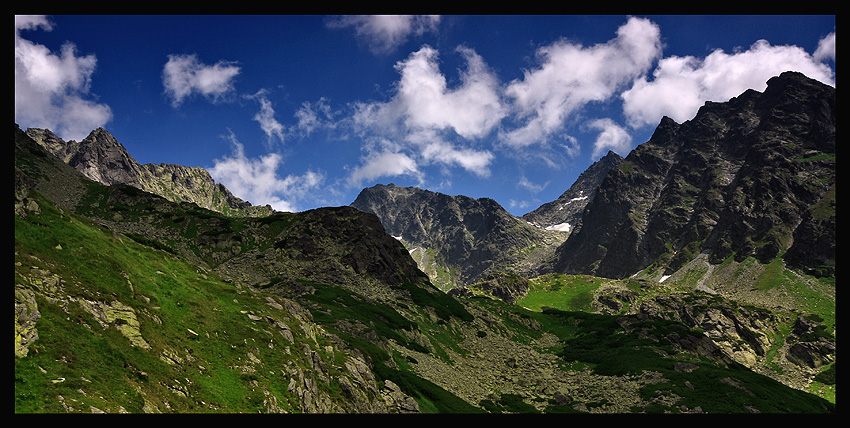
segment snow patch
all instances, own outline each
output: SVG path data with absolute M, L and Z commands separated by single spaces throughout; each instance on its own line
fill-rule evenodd
M 549 226 L 545 228 L 546 230 L 555 231 L 569 232 L 572 226 L 568 223 L 562 223 L 555 225 Z
M 579 197 L 573 198 L 566 202 L 566 203 L 559 207 L 559 211 L 562 210 L 573 202 L 583 200 L 588 198 L 588 196 L 583 196 Z
M 659 282 L 663 282 L 671 276 L 672 275 L 666 275 L 662 276 L 660 280 L 659 281 Z

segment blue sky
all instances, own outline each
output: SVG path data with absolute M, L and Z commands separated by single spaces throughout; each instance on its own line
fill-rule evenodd
M 681 122 L 690 119 L 705 101 L 725 101 L 749 88 L 763 91 L 767 79 L 789 69 L 835 86 L 835 16 L 623 16 L 510 16 L 149 16 L 61 15 L 57 16 L 15 16 L 15 121 L 23 128 L 49 128 L 65 140 L 81 140 L 98 126 L 107 129 L 140 163 L 171 163 L 203 167 L 236 195 L 255 204 L 269 204 L 279 210 L 292 211 L 351 204 L 361 189 L 379 183 L 415 186 L 444 193 L 493 198 L 512 213 L 520 216 L 560 196 L 592 162 L 612 150 L 623 156 L 650 137 L 663 115 Z

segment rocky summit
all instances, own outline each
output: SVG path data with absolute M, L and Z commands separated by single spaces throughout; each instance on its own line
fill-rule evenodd
M 836 314 L 835 293 L 835 90 L 793 72 L 771 78 L 764 92 L 748 91 L 725 103 L 707 103 L 693 119 L 680 124 L 663 118 L 651 139 L 623 158 L 609 152 L 584 173 L 561 197 L 518 219 L 490 199 L 447 195 L 416 188 L 380 185 L 364 189 L 351 205 L 287 213 L 252 206 L 213 182 L 205 170 L 174 165 L 139 165 L 111 134 L 99 128 L 81 142 L 64 142 L 46 129 L 14 130 L 15 239 L 15 413 L 456 413 L 466 414 L 613 413 L 835 413 Z

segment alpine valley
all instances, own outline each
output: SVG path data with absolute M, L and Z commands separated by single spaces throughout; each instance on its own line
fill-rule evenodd
M 290 213 L 248 204 L 214 181 L 203 168 L 137 163 L 111 133 L 99 128 L 81 142 L 61 140 L 48 129 L 15 129 L 15 413 L 835 413 L 835 376 L 835 89 L 793 71 L 771 78 L 764 92 L 748 91 L 724 103 L 706 102 L 693 119 L 680 123 L 664 117 L 651 138 L 623 157 L 611 152 L 594 163 L 561 197 L 517 218 L 493 201 L 386 184 L 364 189 L 351 205 Z

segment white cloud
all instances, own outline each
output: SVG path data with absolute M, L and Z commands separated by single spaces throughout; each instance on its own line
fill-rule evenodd
M 827 84 L 834 84 L 833 72 L 826 64 L 820 63 L 800 47 L 792 46 L 773 46 L 764 40 L 759 40 L 747 49 L 729 54 L 721 50 L 716 50 L 703 59 L 690 56 L 683 57 L 673 56 L 660 60 L 651 81 L 644 77 L 636 79 L 633 87 L 622 94 L 624 111 L 631 126 L 657 125 L 665 115 L 679 122 L 691 119 L 706 101 L 724 102 L 748 89 L 764 91 L 768 79 L 785 71 L 794 70 Z
M 240 68 L 231 62 L 221 61 L 213 65 L 206 65 L 200 62 L 196 55 L 168 55 L 168 61 L 163 68 L 162 79 L 166 94 L 172 98 L 172 103 L 175 107 L 179 105 L 188 97 L 197 93 L 215 102 L 225 99 L 233 90 L 233 80 L 240 72 Z
M 390 53 L 406 41 L 412 35 L 421 35 L 427 32 L 435 32 L 440 21 L 440 16 L 414 16 L 392 15 L 378 15 L 374 16 L 344 16 L 335 18 L 328 21 L 328 26 L 332 28 L 338 28 L 353 27 L 357 36 L 366 41 L 373 53 L 380 54 Z
M 282 156 L 278 153 L 271 153 L 255 158 L 250 158 L 245 155 L 244 146 L 236 140 L 235 136 L 231 133 L 228 137 L 233 146 L 233 155 L 214 160 L 215 165 L 208 169 L 211 176 L 230 190 L 235 196 L 248 201 L 255 205 L 270 205 L 275 210 L 292 212 L 297 211 L 296 200 L 308 196 L 318 188 L 324 181 L 324 175 L 313 171 L 308 171 L 301 175 L 289 175 L 281 179 L 276 172 L 282 164 Z
M 446 77 L 439 70 L 436 50 L 427 45 L 395 65 L 400 75 L 393 98 L 385 102 L 354 104 L 354 113 L 351 118 L 358 134 L 379 137 L 380 141 L 393 141 L 393 147 L 380 150 L 369 149 L 363 166 L 355 170 L 353 180 L 405 174 L 422 177 L 419 166 L 433 164 L 445 167 L 460 167 L 481 177 L 490 176 L 489 166 L 494 158 L 492 152 L 474 147 L 476 141 L 489 134 L 506 114 L 501 102 L 498 82 L 478 55 L 469 48 L 457 48 L 466 61 L 466 67 L 461 73 L 458 87 L 449 88 Z M 383 166 L 390 160 L 400 161 L 397 166 Z
M 360 187 L 364 181 L 369 181 L 384 177 L 392 177 L 404 175 L 416 177 L 421 181 L 422 174 L 414 160 L 405 154 L 397 152 L 387 151 L 372 153 L 366 157 L 361 165 L 355 168 L 349 176 L 348 183 L 351 187 Z
M 566 119 L 588 103 L 605 101 L 611 98 L 619 88 L 647 72 L 661 53 L 660 31 L 657 25 L 645 19 L 631 18 L 617 30 L 617 37 L 606 43 L 587 47 L 565 41 L 560 41 L 538 49 L 537 56 L 540 60 L 539 68 L 525 72 L 523 79 L 511 82 L 505 92 L 511 99 L 518 118 L 525 122 L 523 126 L 505 133 L 502 138 L 511 147 L 524 147 L 538 143 L 544 143 L 551 134 L 562 129 Z
M 327 129 L 331 129 L 335 127 L 337 123 L 333 120 L 334 116 L 327 99 L 323 97 L 318 101 L 314 103 L 306 102 L 302 102 L 302 107 L 297 110 L 295 114 L 297 121 L 295 128 L 300 131 L 305 135 L 309 135 L 314 131 L 321 128 Z
M 612 150 L 623 156 L 627 155 L 631 149 L 632 139 L 630 135 L 625 129 L 618 125 L 612 120 L 608 118 L 594 120 L 587 124 L 589 129 L 601 131 L 594 143 L 594 147 L 591 158 L 596 159 L 607 152 L 608 150 Z
M 466 61 L 467 68 L 461 72 L 459 86 L 449 89 L 446 77 L 439 71 L 438 52 L 429 46 L 424 46 L 395 65 L 400 75 L 393 97 L 388 102 L 361 103 L 355 106 L 354 122 L 363 131 L 404 134 L 425 131 L 453 132 L 466 139 L 480 138 L 492 131 L 506 114 L 506 110 L 501 101 L 498 81 L 488 68 L 480 56 L 468 48 L 457 48 Z
M 252 96 L 248 96 L 248 98 L 255 99 L 260 103 L 260 111 L 252 118 L 259 123 L 269 142 L 271 143 L 275 138 L 281 142 L 284 142 L 284 136 L 285 130 L 283 125 L 275 119 L 275 112 L 270 101 L 266 95 L 265 91 L 261 90 Z
M 817 48 L 813 56 L 816 61 L 823 62 L 828 60 L 835 61 L 835 32 L 832 32 L 825 37 L 821 40 L 820 40 Z
M 517 188 L 523 188 L 534 194 L 538 193 L 544 189 L 548 186 L 549 182 L 547 182 L 541 185 L 540 184 L 536 184 L 527 179 L 523 174 L 517 184 Z
M 464 138 L 479 138 L 490 132 L 505 115 L 505 109 L 501 104 L 498 81 L 490 72 L 481 57 L 469 48 L 457 48 L 466 61 L 467 67 L 461 74 L 460 87 L 448 89 L 445 76 L 440 73 L 437 59 L 438 51 L 426 45 L 395 66 L 401 74 L 395 101 L 400 115 L 408 127 L 415 129 L 423 129 L 452 130 Z
M 457 149 L 454 145 L 438 139 L 433 139 L 422 145 L 421 150 L 421 155 L 425 162 L 436 162 L 444 165 L 459 166 L 481 177 L 488 177 L 490 174 L 489 166 L 495 156 L 490 151 L 482 151 L 466 148 Z
M 91 130 L 104 125 L 112 119 L 111 107 L 88 99 L 91 79 L 96 69 L 97 60 L 94 55 L 77 56 L 76 46 L 71 43 L 63 44 L 59 53 L 52 53 L 49 48 L 24 39 L 20 33 L 24 30 L 42 30 L 51 31 L 53 26 L 44 16 L 15 16 L 15 121 L 23 127 L 37 127 L 48 128 L 65 140 L 82 140 Z

